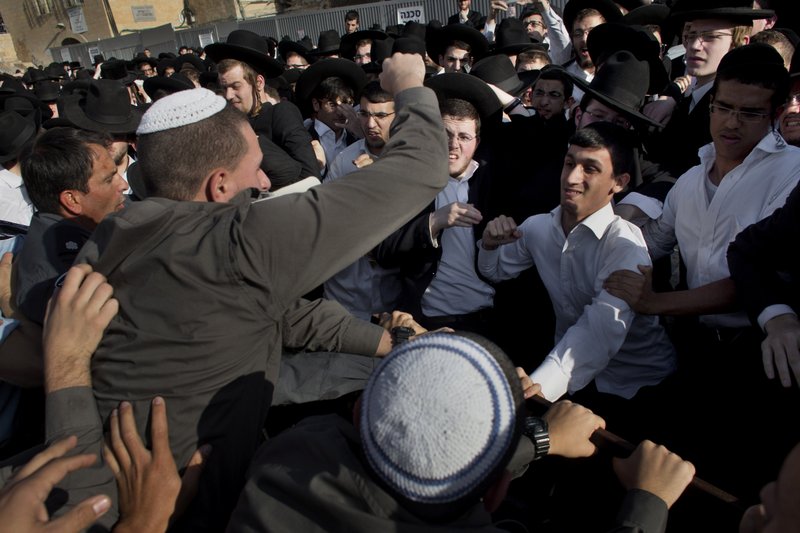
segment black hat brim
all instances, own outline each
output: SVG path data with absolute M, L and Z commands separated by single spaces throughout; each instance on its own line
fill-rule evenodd
M 475 107 L 484 125 L 501 122 L 502 116 L 502 105 L 492 89 L 483 81 L 477 77 L 461 73 L 443 73 L 426 79 L 424 85 L 434 90 L 439 98 L 455 98 L 468 101 Z
M 295 41 L 286 41 L 281 41 L 278 45 L 278 51 L 284 62 L 286 62 L 288 53 L 295 53 L 306 59 L 310 64 L 314 58 L 310 54 L 310 50 L 301 44 Z
M 595 90 L 586 81 L 573 76 L 574 83 L 581 88 L 584 92 L 593 98 L 621 114 L 632 123 L 642 125 L 651 126 L 657 128 L 663 128 L 662 124 L 646 116 L 636 109 L 631 108 L 626 105 Z
M 80 105 L 83 95 L 73 95 L 63 100 L 63 118 L 72 123 L 76 128 L 90 131 L 114 134 L 131 134 L 135 132 L 140 122 L 142 113 L 138 108 L 132 106 L 130 118 L 123 122 L 112 124 L 97 122 L 88 117 Z
M 266 78 L 271 78 L 279 76 L 284 70 L 279 62 L 263 53 L 251 48 L 225 43 L 214 43 L 207 46 L 204 50 L 208 57 L 217 64 L 224 59 L 234 59 L 245 63 L 249 65 L 255 70 Z
M 356 99 L 367 81 L 365 73 L 360 66 L 349 60 L 341 58 L 332 58 L 317 62 L 305 69 L 298 79 L 295 88 L 295 93 L 298 101 L 304 103 L 309 101 L 313 92 L 324 79 L 331 77 L 339 77 L 352 89 Z
M 453 24 L 438 28 L 430 28 L 426 37 L 426 49 L 429 56 L 432 60 L 438 64 L 439 56 L 444 53 L 447 43 L 456 40 L 464 42 L 470 45 L 471 49 L 470 55 L 476 61 L 482 58 L 488 51 L 489 44 L 481 32 L 469 26 L 461 24 Z
M 775 15 L 774 10 L 744 8 L 738 7 L 722 7 L 696 10 L 686 10 L 676 11 L 674 8 L 670 14 L 669 21 L 682 22 L 701 19 L 716 19 L 729 20 L 735 22 L 743 22 L 747 23 L 754 20 L 770 18 Z

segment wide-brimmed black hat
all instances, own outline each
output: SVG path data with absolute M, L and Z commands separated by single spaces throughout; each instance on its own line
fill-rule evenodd
M 623 16 L 621 22 L 626 24 L 643 26 L 650 25 L 657 25 L 663 27 L 669 17 L 670 11 L 670 7 L 663 4 L 650 4 L 632 10 Z
M 24 146 L 36 136 L 37 130 L 35 123 L 31 120 L 22 116 L 14 111 L 2 111 L 0 114 L 0 163 L 5 163 L 18 157 L 20 152 Z
M 495 54 L 516 55 L 527 50 L 536 49 L 547 51 L 549 47 L 529 37 L 525 27 L 520 19 L 514 18 L 505 18 L 498 25 L 495 34 L 495 43 L 492 48 L 491 53 Z
M 284 71 L 284 72 L 280 77 L 284 79 L 289 85 L 295 84 L 304 71 L 300 69 L 289 69 Z
M 78 128 L 90 131 L 101 132 L 112 134 L 130 134 L 135 132 L 141 119 L 141 112 L 135 107 L 131 105 L 130 96 L 126 87 L 113 80 L 100 79 L 92 82 L 84 94 L 77 93 L 64 99 L 63 116 Z
M 294 53 L 304 58 L 307 62 L 312 63 L 316 58 L 310 54 L 311 50 L 304 42 L 285 39 L 278 43 L 278 52 L 284 63 L 287 61 L 287 57 L 289 53 Z
M 70 63 L 69 61 L 69 66 L 73 71 L 78 70 L 83 68 L 80 62 L 78 61 L 71 61 Z
M 585 9 L 595 9 L 602 15 L 606 22 L 614 22 L 619 21 L 622 17 L 622 13 L 615 3 L 611 0 L 569 0 L 564 7 L 563 15 L 563 19 L 567 32 L 571 35 L 576 16 L 579 12 Z
M 622 23 L 604 23 L 594 28 L 590 33 L 587 40 L 587 48 L 594 64 L 601 65 L 611 55 L 620 50 L 627 50 L 634 54 L 638 59 L 647 61 L 650 67 L 650 80 L 648 94 L 659 94 L 663 92 L 669 82 L 668 75 L 660 55 L 660 43 L 651 32 L 642 26 L 627 25 Z
M 103 54 L 97 54 L 93 56 L 93 66 L 95 66 L 104 62 L 105 62 L 105 59 Z
M 582 79 L 575 77 L 574 81 L 585 93 L 623 115 L 633 123 L 643 124 L 658 127 L 662 127 L 659 123 L 641 113 L 640 109 L 645 100 L 650 81 L 648 61 L 637 59 L 629 50 L 621 50 L 611 55 L 596 73 L 592 82 L 588 83 Z
M 180 56 L 174 59 L 175 70 L 179 71 L 189 66 L 200 73 L 204 72 L 208 70 L 206 63 L 197 55 L 189 53 Z M 268 78 L 273 76 L 264 76 Z
M 427 79 L 424 84 L 435 91 L 439 99 L 457 98 L 470 102 L 476 109 L 481 119 L 482 128 L 500 123 L 502 119 L 502 105 L 493 91 L 487 84 L 477 77 L 454 72 L 440 74 Z
M 518 76 L 523 83 L 523 87 L 522 91 L 526 90 L 534 84 L 535 84 L 541 74 L 541 70 L 536 69 L 532 70 L 529 70 L 518 72 Z
M 181 91 L 195 88 L 194 84 L 185 75 L 176 73 L 169 77 L 163 76 L 158 76 L 150 77 L 144 80 L 143 88 L 148 95 L 152 99 L 158 90 L 162 90 L 170 94 Z
M 214 43 L 205 47 L 205 52 L 210 59 L 217 63 L 225 59 L 234 59 L 248 64 L 257 72 L 266 78 L 272 78 L 280 75 L 283 69 L 279 62 L 269 56 L 268 44 L 262 37 L 253 32 L 246 30 L 234 30 L 229 34 L 225 43 Z M 205 68 L 199 71 L 203 72 Z
M 93 79 L 77 79 L 63 85 L 61 89 L 61 95 L 66 96 L 77 93 L 85 93 L 93 81 Z
M 471 49 L 470 55 L 476 61 L 482 58 L 486 53 L 488 49 L 488 42 L 481 32 L 469 26 L 461 24 L 451 24 L 438 29 L 434 28 L 429 28 L 426 39 L 427 52 L 430 58 L 438 64 L 439 60 L 439 56 L 444 54 L 449 44 L 454 41 L 461 41 L 470 45 Z
M 753 0 L 674 0 L 670 14 L 670 19 L 677 21 L 688 21 L 700 19 L 720 19 L 747 23 L 753 20 L 769 18 L 775 15 L 774 10 L 762 9 L 753 9 Z
M 469 74 L 477 77 L 487 83 L 495 86 L 507 93 L 513 96 L 517 96 L 523 88 L 524 84 L 519 77 L 509 57 L 503 54 L 487 56 L 474 64 Z
M 15 111 L 22 116 L 33 121 L 37 128 L 41 125 L 42 121 L 51 118 L 52 112 L 47 104 L 38 99 L 31 91 L 25 90 L 15 91 L 11 90 L 3 91 L 0 88 L 0 110 L 7 111 Z
M 387 39 L 388 35 L 384 32 L 377 30 L 360 30 L 346 35 L 341 38 L 340 47 L 340 56 L 347 59 L 353 59 L 355 54 L 357 42 L 369 39 L 373 44 L 378 41 Z
M 310 55 L 317 57 L 339 54 L 340 50 L 341 39 L 337 31 L 332 29 L 320 32 L 320 33 L 317 43 L 317 47 L 310 52 Z
M 137 74 L 129 71 L 127 67 L 127 62 L 122 60 L 111 59 L 101 64 L 101 78 L 103 79 L 116 81 L 124 86 L 132 83 L 137 78 Z
M 44 70 L 45 75 L 52 80 L 58 80 L 62 79 L 66 77 L 66 72 L 63 64 L 59 63 L 50 63 Z
M 298 103 L 307 104 L 310 100 L 312 94 L 322 81 L 330 77 L 337 77 L 342 79 L 353 91 L 356 101 L 360 92 L 367 83 L 366 75 L 361 67 L 349 60 L 341 58 L 329 58 L 315 63 L 304 70 L 296 82 L 295 93 Z
M 363 64 L 362 68 L 366 73 L 371 74 L 382 72 L 382 64 L 385 59 L 391 57 L 395 39 L 389 37 L 382 40 L 374 41 L 371 50 L 371 60 L 368 64 Z
M 43 102 L 51 102 L 56 100 L 60 94 L 60 84 L 56 81 L 39 81 L 34 86 L 34 93 L 39 100 Z
M 41 81 L 47 81 L 53 79 L 46 74 L 42 69 L 31 68 L 26 72 L 28 81 L 22 80 L 29 85 L 31 85 Z

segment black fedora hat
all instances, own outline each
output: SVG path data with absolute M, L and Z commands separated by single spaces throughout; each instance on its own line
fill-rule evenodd
M 180 71 L 187 67 L 187 65 L 201 73 L 208 70 L 205 62 L 197 55 L 189 53 L 190 54 L 185 54 L 174 59 L 175 70 L 179 72 Z M 265 76 L 269 78 L 273 76 Z
M 439 56 L 444 54 L 449 44 L 454 41 L 460 41 L 470 45 L 471 49 L 470 54 L 474 60 L 478 60 L 482 58 L 488 50 L 488 42 L 481 32 L 469 26 L 461 24 L 451 24 L 438 29 L 434 28 L 429 28 L 426 40 L 427 52 L 430 58 L 438 64 L 439 60 Z
M 638 59 L 647 61 L 650 68 L 650 80 L 648 94 L 658 94 L 663 92 L 669 81 L 668 75 L 660 55 L 660 44 L 653 34 L 642 26 L 627 25 L 622 23 L 604 23 L 594 28 L 589 34 L 587 41 L 587 47 L 592 60 L 595 65 L 602 65 L 605 60 L 614 53 L 620 50 L 626 50 L 634 54 Z
M 135 132 L 141 119 L 141 111 L 131 105 L 129 93 L 124 86 L 113 80 L 100 79 L 92 82 L 84 94 L 76 93 L 64 100 L 63 116 L 78 128 L 90 131 L 102 132 L 112 134 L 130 134 Z
M 95 66 L 104 62 L 105 62 L 105 59 L 103 54 L 97 54 L 93 56 L 93 66 Z
M 660 128 L 661 124 L 651 119 L 640 112 L 640 108 L 644 103 L 650 79 L 648 61 L 637 59 L 631 51 L 621 50 L 611 55 L 605 62 L 602 68 L 598 69 L 591 83 L 587 83 L 578 77 L 574 78 L 575 83 L 588 95 L 623 115 L 634 124 L 653 126 Z
M 33 68 L 35 69 L 29 69 L 27 73 L 29 81 L 25 83 L 31 85 L 41 81 L 47 81 L 53 79 L 49 75 L 42 70 Z
M 44 73 L 52 80 L 58 80 L 62 79 L 66 77 L 66 72 L 63 64 L 59 63 L 51 63 L 44 69 Z
M 413 21 L 404 25 L 400 30 L 398 37 L 411 37 L 416 38 L 424 42 L 427 38 L 428 33 L 432 27 Z
M 129 67 L 134 69 L 138 69 L 139 65 L 143 63 L 147 63 L 154 69 L 156 68 L 158 63 L 157 59 L 150 57 L 146 56 L 143 52 L 139 52 L 129 63 Z
M 585 9 L 595 9 L 602 15 L 606 22 L 614 22 L 619 21 L 622 17 L 622 13 L 617 5 L 611 0 L 569 0 L 564 7 L 563 15 L 563 19 L 567 32 L 571 35 L 576 16 L 579 12 Z
M 395 40 L 390 37 L 385 39 L 373 42 L 371 52 L 371 60 L 369 63 L 362 65 L 362 69 L 369 74 L 373 74 L 382 72 L 382 64 L 385 59 L 391 57 Z
M 87 91 L 93 80 L 91 79 L 79 79 L 67 83 L 62 86 L 61 92 L 62 96 L 66 96 L 77 93 L 84 93 Z
M 307 62 L 311 63 L 316 59 L 310 54 L 311 48 L 305 44 L 308 41 L 293 41 L 289 39 L 285 39 L 278 43 L 278 52 L 284 63 L 287 61 L 287 57 L 289 53 L 294 53 L 304 58 Z
M 296 82 L 295 93 L 299 103 L 306 104 L 310 101 L 311 95 L 321 82 L 330 77 L 339 77 L 353 90 L 354 96 L 357 100 L 360 92 L 367 83 L 366 75 L 361 67 L 349 60 L 341 58 L 329 58 L 315 63 L 304 70 Z
M 364 40 L 371 40 L 374 46 L 375 42 L 387 39 L 388 35 L 384 32 L 377 30 L 360 30 L 346 35 L 341 38 L 340 47 L 340 53 L 341 57 L 352 60 L 354 58 L 357 42 Z
M 320 32 L 317 47 L 310 52 L 311 55 L 317 57 L 329 55 L 340 54 L 340 49 L 341 39 L 337 31 L 332 29 Z
M 304 71 L 300 69 L 289 69 L 284 72 L 281 76 L 289 85 L 295 84 Z
M 34 86 L 34 93 L 39 100 L 43 102 L 51 102 L 56 100 L 60 94 L 60 84 L 56 81 L 39 81 Z
M 18 157 L 20 152 L 24 146 L 36 136 L 37 130 L 35 123 L 31 120 L 22 116 L 14 111 L 2 111 L 0 114 L 0 163 L 5 163 Z
M 481 119 L 482 128 L 500 123 L 502 119 L 502 105 L 492 89 L 483 81 L 477 77 L 458 73 L 444 73 L 425 80 L 424 85 L 434 90 L 440 100 L 452 98 L 462 99 L 471 103 L 476 109 Z
M 70 63 L 69 61 L 69 66 L 73 71 L 78 70 L 83 68 L 80 62 L 78 61 L 71 61 Z
M 15 111 L 24 117 L 33 121 L 37 128 L 41 125 L 42 121 L 51 118 L 52 113 L 48 105 L 42 102 L 34 95 L 32 91 L 24 90 L 16 92 L 12 91 L 4 92 L 0 92 L 0 110 L 7 111 Z
M 217 63 L 225 59 L 233 59 L 244 62 L 266 78 L 278 77 L 283 70 L 280 64 L 270 56 L 267 42 L 260 36 L 253 32 L 246 30 L 234 30 L 229 34 L 225 43 L 214 43 L 205 47 L 205 52 L 210 59 Z
M 670 19 L 678 21 L 688 21 L 700 19 L 720 19 L 746 23 L 758 19 L 769 18 L 775 15 L 774 10 L 762 9 L 753 9 L 753 0 L 674 0 L 670 14 Z
M 770 45 L 763 43 L 751 43 L 744 46 L 734 48 L 725 54 L 721 60 L 717 69 L 717 75 L 720 76 L 729 70 L 740 70 L 750 72 L 771 72 L 775 76 L 785 75 L 789 77 L 788 71 L 786 71 L 784 62 L 782 57 L 775 48 Z
M 626 24 L 643 26 L 648 25 L 657 25 L 663 27 L 669 17 L 670 11 L 670 7 L 663 4 L 651 4 L 638 7 L 630 11 L 622 17 L 621 22 Z
M 151 77 L 144 80 L 143 88 L 148 95 L 152 100 L 157 91 L 162 90 L 169 94 L 181 91 L 195 88 L 194 84 L 185 75 L 176 73 L 169 77 L 161 76 Z
M 103 79 L 116 81 L 124 86 L 132 83 L 137 77 L 136 73 L 133 73 L 128 70 L 126 61 L 114 59 L 110 59 L 101 65 L 101 78 Z
M 498 25 L 495 34 L 495 43 L 492 49 L 492 54 L 517 55 L 522 52 L 531 49 L 537 49 L 545 51 L 550 47 L 530 38 L 521 20 L 516 18 L 504 18 Z
M 513 96 L 517 96 L 524 87 L 524 84 L 519 77 L 510 59 L 506 55 L 500 54 L 498 55 L 491 55 L 475 63 L 469 74 L 477 77 L 487 83 L 495 86 L 507 93 Z

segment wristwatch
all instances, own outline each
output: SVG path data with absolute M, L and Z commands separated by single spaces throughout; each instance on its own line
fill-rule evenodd
M 415 330 L 409 327 L 399 326 L 391 328 L 390 333 L 392 341 L 392 345 L 395 347 L 400 345 L 408 341 L 411 336 L 415 335 Z
M 547 422 L 541 418 L 535 417 L 526 417 L 523 428 L 523 434 L 529 438 L 533 442 L 535 452 L 533 461 L 540 459 L 548 454 L 550 449 L 550 439 Z

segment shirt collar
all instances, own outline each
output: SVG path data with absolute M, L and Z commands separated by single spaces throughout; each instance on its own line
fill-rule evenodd
M 576 227 L 581 226 L 585 226 L 595 235 L 598 240 L 602 238 L 608 227 L 616 218 L 611 202 L 609 203 L 580 222 Z M 561 222 L 561 213 L 562 209 L 560 206 L 551 211 L 553 225 L 561 235 L 563 233 Z
M 776 130 L 770 130 L 766 134 L 746 157 L 745 161 L 752 158 L 754 153 L 761 152 L 765 152 L 768 154 L 781 152 L 789 149 L 788 144 Z M 713 164 L 716 154 L 713 142 L 701 147 L 699 154 L 702 164 Z
M 478 162 L 474 160 L 471 160 L 461 179 L 450 177 L 450 180 L 461 183 L 465 183 L 468 182 L 480 166 Z
M 14 173 L 4 168 L 0 169 L 0 178 L 8 187 L 13 189 L 22 187 L 24 183 L 21 177 Z
M 314 126 L 317 133 L 321 138 L 324 135 L 329 133 L 335 136 L 335 132 L 330 128 L 323 122 L 314 118 Z

